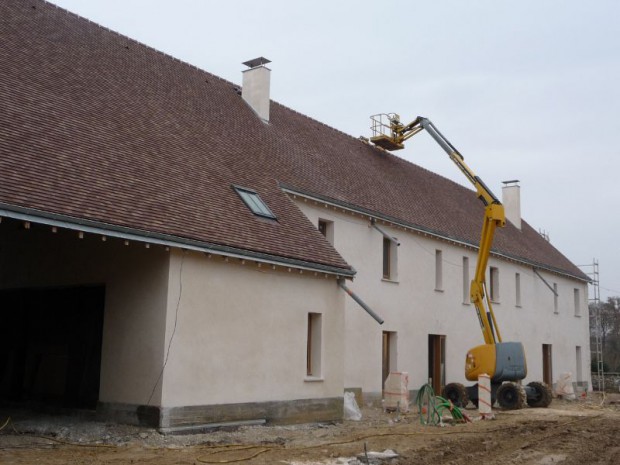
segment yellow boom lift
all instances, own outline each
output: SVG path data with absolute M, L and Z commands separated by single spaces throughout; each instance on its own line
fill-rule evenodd
M 476 196 L 484 203 L 485 210 L 475 274 L 471 283 L 470 297 L 475 306 L 485 344 L 474 347 L 467 353 L 465 363 L 465 376 L 470 381 L 477 381 L 480 374 L 486 374 L 491 377 L 492 397 L 493 404 L 496 400 L 500 406 L 507 409 L 522 408 L 525 399 L 531 407 L 547 407 L 551 401 L 551 393 L 546 384 L 539 382 L 532 382 L 525 386 L 521 386 L 520 381 L 526 377 L 527 369 L 524 349 L 521 342 L 503 342 L 493 310 L 491 302 L 487 297 L 486 286 L 486 271 L 496 228 L 505 226 L 504 206 L 484 183 L 466 164 L 463 157 L 458 151 L 437 129 L 429 119 L 420 116 L 408 124 L 402 124 L 399 115 L 392 113 L 371 116 L 373 135 L 370 140 L 376 145 L 390 151 L 404 149 L 404 142 L 424 129 L 443 149 L 476 189 Z M 450 383 L 443 388 L 443 397 L 450 399 L 456 406 L 465 407 L 469 400 L 478 405 L 478 385 L 466 387 L 459 383 Z

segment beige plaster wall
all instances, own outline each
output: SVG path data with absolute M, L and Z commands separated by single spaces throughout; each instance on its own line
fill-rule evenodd
M 562 372 L 572 372 L 574 381 L 591 381 L 590 368 L 588 293 L 587 285 L 555 274 L 539 270 L 539 274 L 552 286 L 557 283 L 557 310 L 554 301 L 554 295 L 544 282 L 531 269 L 510 264 L 503 264 L 500 280 L 502 286 L 499 304 L 494 307 L 497 316 L 502 319 L 503 327 L 510 332 L 511 340 L 521 340 L 525 342 L 529 374 L 528 379 L 542 379 L 542 344 L 552 344 L 552 369 L 554 383 Z M 521 306 L 516 306 L 516 297 L 515 272 L 521 275 Z M 581 365 L 582 379 L 577 379 L 576 346 L 581 346 Z M 575 316 L 574 289 L 579 289 L 580 297 L 580 316 Z
M 104 323 L 100 401 L 107 402 L 152 405 L 161 405 L 161 388 L 158 382 L 164 357 L 164 349 L 163 338 L 165 327 L 169 253 L 161 249 L 138 250 L 127 259 L 123 266 L 116 269 L 106 289 L 106 311 Z
M 208 258 L 202 253 L 172 251 L 169 277 L 168 314 L 165 342 L 170 348 L 163 381 L 163 406 L 167 407 L 342 397 L 343 392 L 344 308 L 344 293 L 337 287 L 336 280 L 312 273 L 282 270 L 233 259 L 226 261 L 220 257 Z M 307 320 L 309 312 L 322 314 L 322 372 L 320 378 L 308 378 L 306 374 Z
M 446 335 L 446 382 L 466 382 L 464 375 L 464 362 L 467 349 L 483 343 L 474 306 L 463 300 L 463 256 L 469 257 L 469 279 L 473 278 L 476 262 L 476 251 L 396 228 L 380 225 L 390 234 L 397 237 L 401 244 L 398 250 L 398 271 L 396 281 L 382 280 L 382 234 L 370 226 L 367 218 L 297 197 L 295 201 L 299 207 L 316 226 L 319 219 L 333 221 L 334 246 L 358 272 L 350 287 L 386 321 L 381 327 L 348 297 L 346 301 L 345 387 L 363 387 L 365 392 L 381 393 L 382 331 L 397 332 L 396 355 L 391 354 L 396 370 L 410 372 L 410 389 L 416 389 L 428 380 L 428 334 Z M 499 268 L 500 296 L 494 307 L 504 341 L 519 340 L 525 345 L 529 372 L 525 382 L 542 379 L 542 344 L 553 344 L 553 372 L 556 380 L 562 370 L 576 373 L 576 346 L 581 346 L 583 379 L 590 381 L 589 345 L 586 284 L 549 273 L 541 273 L 547 281 L 558 283 L 559 299 L 559 313 L 553 311 L 553 294 L 529 267 L 493 258 L 488 265 Z M 439 248 L 442 252 L 443 289 L 435 288 L 435 252 Z M 583 299 L 581 317 L 575 317 L 572 309 L 574 288 L 579 288 Z M 521 307 L 515 305 L 515 273 L 521 274 Z

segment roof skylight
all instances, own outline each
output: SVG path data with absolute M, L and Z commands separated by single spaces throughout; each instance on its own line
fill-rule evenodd
M 235 190 L 246 205 L 255 215 L 260 216 L 265 218 L 276 219 L 276 217 L 261 198 L 258 193 L 252 190 L 235 186 L 233 186 Z

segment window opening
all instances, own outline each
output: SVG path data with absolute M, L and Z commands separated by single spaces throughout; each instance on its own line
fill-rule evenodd
M 515 304 L 517 307 L 521 307 L 521 284 L 520 273 L 515 273 L 515 293 L 516 295 Z
M 557 283 L 554 283 L 553 285 L 554 297 L 554 313 L 558 314 L 558 287 Z
M 443 290 L 443 273 L 442 266 L 443 262 L 442 257 L 442 251 L 437 249 L 435 253 L 435 290 Z
M 398 277 L 398 272 L 397 259 L 398 243 L 393 240 L 392 238 L 384 237 L 382 242 L 383 246 L 383 279 L 391 281 L 396 282 Z
M 272 219 L 276 219 L 276 217 L 261 198 L 258 193 L 252 190 L 235 186 L 233 186 L 235 190 L 240 197 L 246 205 L 255 215 L 263 217 Z
M 319 220 L 318 225 L 318 230 L 325 236 L 327 236 L 327 222 L 323 220 Z
M 465 304 L 471 303 L 470 290 L 470 286 L 469 263 L 469 257 L 463 257 L 463 302 Z
M 499 272 L 498 268 L 494 267 L 490 267 L 490 295 L 491 301 L 495 302 L 499 302 Z
M 581 314 L 581 306 L 580 291 L 577 287 L 574 290 L 574 315 L 576 316 L 580 316 Z
M 308 313 L 307 326 L 307 343 L 306 372 L 306 376 L 321 377 L 321 349 L 322 315 L 319 313 Z
M 323 220 L 325 219 L 318 219 L 318 229 L 326 238 L 333 246 L 334 240 L 334 225 L 333 221 Z
M 391 240 L 384 237 L 383 240 L 383 279 L 391 279 Z

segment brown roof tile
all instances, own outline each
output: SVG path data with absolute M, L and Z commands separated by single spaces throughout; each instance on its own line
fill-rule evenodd
M 456 239 L 476 245 L 483 211 L 474 195 L 459 185 L 273 102 L 269 124 L 263 123 L 243 101 L 232 84 L 42 1 L 4 0 L 0 5 L 0 140 L 1 203 L 246 250 L 348 270 L 349 266 L 281 190 L 280 183 Z M 521 232 L 510 225 L 499 233 L 494 248 L 506 255 L 542 265 L 584 279 L 583 273 L 525 223 Z M 232 184 L 255 189 L 278 217 L 277 222 L 255 218 L 233 191 Z
M 484 212 L 483 206 L 473 191 L 389 153 L 370 146 L 357 139 L 345 137 L 337 131 L 326 128 L 316 121 L 304 124 L 307 129 L 303 136 L 291 141 L 282 163 L 289 162 L 288 186 L 296 190 L 339 202 L 358 206 L 365 211 L 423 230 L 461 242 L 478 245 Z M 505 256 L 584 279 L 588 279 L 580 270 L 531 227 L 524 220 L 520 231 L 509 222 L 496 233 L 493 250 Z M 302 126 L 305 117 L 279 106 L 272 107 L 274 125 L 283 123 L 282 133 L 293 133 L 295 127 Z M 286 116 L 278 117 L 281 110 Z

